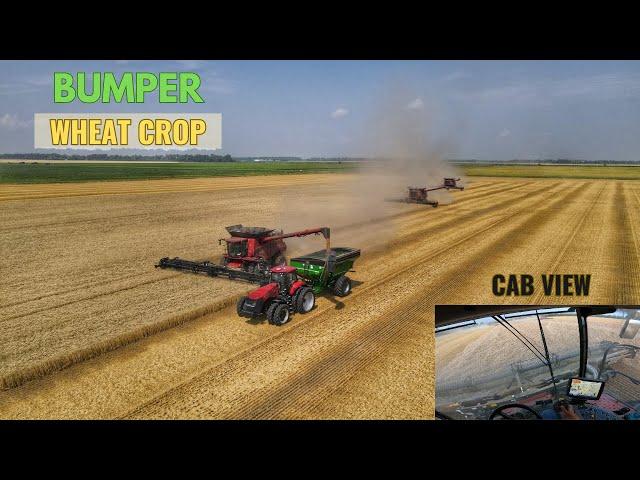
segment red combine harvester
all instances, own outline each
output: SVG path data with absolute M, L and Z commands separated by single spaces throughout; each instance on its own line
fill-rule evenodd
M 460 178 L 445 177 L 444 180 L 442 187 L 446 188 L 447 190 L 451 189 L 464 190 L 464 187 L 460 186 L 456 183 L 460 181 Z
M 244 227 L 239 224 L 225 228 L 232 237 L 219 240 L 219 244 L 226 241 L 227 251 L 223 256 L 223 264 L 228 267 L 250 272 L 258 271 L 267 272 L 273 266 L 286 264 L 284 253 L 287 247 L 282 239 L 294 237 L 302 237 L 314 234 L 322 234 L 327 241 L 330 237 L 330 230 L 327 226 L 288 233 L 260 227 Z
M 410 203 L 426 204 L 430 205 L 434 208 L 438 206 L 438 202 L 434 200 L 430 200 L 428 197 L 428 192 L 443 189 L 449 190 L 451 189 L 464 190 L 464 187 L 457 185 L 461 178 L 445 177 L 442 185 L 434 187 L 408 187 L 408 195 L 404 200 L 405 202 Z
M 294 237 L 302 237 L 315 234 L 321 234 L 326 240 L 329 248 L 330 230 L 327 226 L 288 233 L 262 227 L 245 227 L 241 224 L 225 227 L 232 237 L 219 240 L 219 244 L 226 242 L 227 249 L 222 258 L 222 265 L 217 265 L 207 261 L 203 262 L 198 262 L 168 257 L 162 258 L 156 266 L 163 269 L 170 268 L 198 273 L 204 273 L 212 277 L 225 276 L 233 280 L 238 279 L 258 283 L 265 283 L 269 276 L 271 267 L 286 264 L 285 252 L 287 247 L 282 239 Z

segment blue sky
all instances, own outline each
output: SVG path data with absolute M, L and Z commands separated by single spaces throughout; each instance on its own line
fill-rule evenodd
M 449 157 L 508 160 L 514 158 L 556 158 L 640 160 L 640 62 L 620 61 L 219 61 L 1 61 L 0 66 L 0 153 L 33 151 L 33 114 L 49 112 L 207 112 L 223 114 L 223 152 L 235 155 L 351 156 L 376 154 L 371 139 L 372 125 L 385 123 L 381 116 L 394 115 L 393 109 L 417 112 L 429 120 L 420 124 L 430 130 L 424 134 L 445 143 L 444 155 Z M 53 104 L 53 71 L 114 71 L 194 71 L 201 75 L 204 104 L 160 105 L 154 97 L 144 104 Z

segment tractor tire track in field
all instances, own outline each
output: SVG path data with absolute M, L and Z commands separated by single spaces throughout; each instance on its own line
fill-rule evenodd
M 141 277 L 150 274 L 147 272 L 140 273 L 135 273 L 112 278 L 112 279 L 83 284 L 82 288 L 78 287 L 52 292 L 28 299 L 18 301 L 11 303 L 2 304 L 1 307 L 4 308 L 27 304 L 30 303 L 48 298 L 62 295 L 75 292 L 79 290 L 85 290 L 96 287 L 107 285 L 131 278 Z M 20 315 L 16 317 L 23 316 L 25 315 Z
M 637 204 L 635 210 L 631 204 L 633 199 L 638 197 L 631 196 L 623 182 L 615 183 L 616 191 L 612 215 L 615 220 L 614 235 L 614 242 L 610 248 L 615 254 L 617 270 L 617 280 L 613 296 L 614 304 L 623 304 L 631 299 L 637 291 L 637 287 L 640 283 L 640 271 L 638 243 Z M 632 241 L 627 241 L 630 235 Z M 632 216 L 636 217 L 634 222 Z
M 407 325 L 404 319 L 397 316 L 383 317 L 376 322 L 367 323 L 362 331 L 353 332 L 336 347 L 323 355 L 317 366 L 312 366 L 310 371 L 297 365 L 295 377 L 300 377 L 297 381 L 289 379 L 280 395 L 277 391 L 269 395 L 264 392 L 249 392 L 245 398 L 237 398 L 238 404 L 244 406 L 241 410 L 232 412 L 228 417 L 237 418 L 264 418 L 259 412 L 264 411 L 271 412 L 265 418 L 272 418 L 274 406 L 281 402 L 290 401 L 309 388 L 324 390 L 323 380 L 330 380 L 335 387 L 341 383 L 337 377 L 340 371 L 349 378 L 361 367 L 363 362 L 372 358 L 365 346 L 371 343 L 375 345 L 374 349 L 382 348 L 385 343 Z M 376 290 L 399 276 L 405 275 L 415 269 L 493 229 L 501 223 L 511 220 L 512 216 L 505 216 L 499 220 L 422 260 L 419 265 L 414 265 L 414 269 L 402 269 L 373 282 L 367 282 L 366 286 L 353 293 L 353 297 L 362 298 L 366 293 Z M 540 224 L 540 219 L 544 218 L 548 210 L 555 208 L 577 189 L 577 187 L 553 202 L 542 211 L 534 211 L 524 227 Z M 220 383 L 225 377 L 231 381 L 239 374 L 233 368 L 223 373 L 218 366 L 207 373 L 205 383 L 215 380 Z M 230 361 L 241 369 L 247 364 L 258 364 L 268 361 L 271 352 L 262 352 L 259 357 L 248 362 L 246 358 L 234 358 Z M 307 325 L 317 329 L 320 323 L 336 319 L 326 314 L 321 320 L 317 314 L 294 326 L 299 329 Z M 273 336 L 242 354 L 243 357 L 275 341 Z M 425 303 L 422 297 L 412 305 L 405 304 L 403 310 Z M 194 398 L 194 392 L 189 391 L 179 398 Z M 182 387 L 188 389 L 194 384 L 193 378 Z M 475 257 L 475 263 L 480 258 L 485 258 L 484 254 Z M 527 209 L 526 205 L 518 212 L 521 213 Z M 508 231 L 502 236 L 507 237 L 512 233 Z M 484 253 L 493 248 L 489 244 Z M 136 417 L 140 409 L 130 415 Z M 359 345 L 354 351 L 352 345 Z M 405 332 L 409 333 L 413 330 L 409 328 Z M 326 310 L 320 314 L 331 312 Z M 345 362 L 347 367 L 342 368 Z M 354 299 L 350 297 L 351 304 Z
M 175 278 L 183 273 L 176 273 L 162 278 L 157 278 L 148 280 L 131 285 L 90 295 L 79 299 L 57 304 L 50 307 L 32 311 L 30 311 L 17 315 L 7 317 L 0 319 L 0 323 L 40 313 L 57 309 L 78 303 L 84 301 L 92 300 L 122 292 L 132 290 L 137 288 L 166 280 L 168 278 Z
M 562 247 L 555 260 L 551 265 L 548 270 L 549 273 L 583 273 L 581 272 L 561 272 L 557 269 L 565 256 L 570 246 L 573 245 L 576 237 L 581 231 L 582 227 L 601 197 L 607 185 L 603 183 L 598 192 L 594 197 L 589 207 L 582 212 L 576 224 L 572 229 L 572 233 Z M 545 303 L 544 291 L 540 287 L 535 295 L 532 304 L 541 304 Z M 549 304 L 549 299 L 545 302 Z M 583 272 L 587 274 L 591 272 Z

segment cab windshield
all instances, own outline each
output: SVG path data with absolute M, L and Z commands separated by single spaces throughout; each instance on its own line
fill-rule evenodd
M 247 241 L 241 241 L 237 242 L 228 242 L 228 255 L 234 257 L 243 257 L 247 256 Z
M 275 272 L 271 272 L 271 281 L 276 282 L 285 287 L 290 285 L 297 280 L 297 276 L 295 272 L 287 273 Z

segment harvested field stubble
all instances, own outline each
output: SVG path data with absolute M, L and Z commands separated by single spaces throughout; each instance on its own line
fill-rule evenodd
M 633 262 L 638 262 L 638 233 L 626 228 L 636 217 L 615 215 L 615 208 L 638 209 L 640 183 L 611 181 L 486 179 L 473 181 L 450 205 L 435 209 L 396 203 L 351 220 L 340 213 L 335 240 L 364 250 L 353 277 L 358 283 L 347 299 L 319 298 L 317 309 L 280 328 L 240 320 L 230 304 L 251 285 L 153 269 L 152 264 L 164 255 L 211 259 L 226 224 L 239 223 L 279 227 L 282 221 L 275 213 L 286 211 L 288 201 L 330 202 L 348 209 L 350 175 L 244 178 L 238 189 L 220 179 L 197 192 L 192 190 L 201 180 L 179 181 L 165 188 L 183 192 L 111 195 L 13 200 L 0 203 L 7 220 L 0 231 L 3 249 L 15 249 L 4 270 L 0 377 L 7 388 L 48 373 L 46 377 L 0 393 L 0 416 L 10 418 L 81 417 L 186 418 L 431 418 L 433 414 L 434 371 L 433 304 L 442 303 L 536 302 L 537 298 L 495 298 L 490 291 L 492 275 L 520 271 L 537 275 L 557 271 L 592 274 L 592 293 L 584 303 L 605 303 L 620 284 L 619 302 L 636 303 L 640 288 L 633 278 Z M 135 340 L 140 341 L 54 373 L 57 369 Z M 321 240 L 314 245 L 290 242 L 291 252 L 322 248 Z M 377 224 L 392 225 L 393 235 L 370 235 Z M 314 217 L 288 228 L 316 226 Z M 561 303 L 561 298 L 549 297 L 544 303 Z M 161 329 L 178 324 L 184 325 L 158 334 Z M 299 185 L 302 178 L 309 183 L 307 189 Z M 130 187 L 141 193 L 138 181 Z M 629 258 L 621 267 L 622 253 Z

